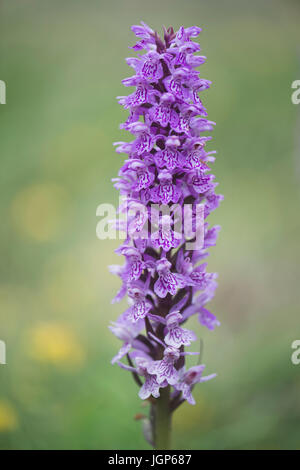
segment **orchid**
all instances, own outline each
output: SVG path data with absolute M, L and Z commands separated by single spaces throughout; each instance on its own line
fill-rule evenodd
M 192 390 L 196 384 L 212 379 L 216 374 L 203 377 L 204 365 L 200 364 L 187 369 L 186 356 L 200 355 L 198 351 L 185 351 L 186 347 L 196 347 L 197 336 L 195 332 L 184 327 L 184 323 L 193 315 L 197 315 L 201 326 L 211 330 L 220 324 L 215 315 L 206 308 L 206 304 L 213 298 L 217 284 L 217 274 L 207 272 L 207 263 L 202 261 L 208 256 L 208 249 L 216 244 L 219 226 L 210 227 L 206 217 L 217 208 L 223 196 L 215 193 L 217 183 L 211 171 L 211 165 L 215 160 L 215 152 L 206 150 L 206 145 L 212 138 L 202 133 L 213 130 L 215 123 L 207 119 L 207 112 L 198 94 L 210 87 L 211 82 L 201 77 L 196 68 L 204 63 L 206 58 L 198 54 L 201 45 L 192 40 L 202 32 L 198 27 L 181 28 L 175 33 L 173 28 L 165 29 L 163 39 L 145 23 L 131 28 L 139 40 L 132 48 L 139 56 L 127 58 L 127 64 L 134 69 L 134 75 L 122 81 L 125 87 L 135 87 L 135 91 L 128 95 L 118 97 L 119 103 L 129 111 L 129 118 L 120 126 L 135 138 L 129 142 L 116 142 L 116 152 L 127 154 L 127 158 L 114 181 L 114 185 L 125 199 L 118 211 L 127 213 L 127 225 L 121 224 L 119 228 L 125 231 L 125 242 L 115 251 L 126 259 L 124 266 L 111 266 L 109 270 L 121 278 L 122 286 L 114 301 L 119 301 L 127 295 L 129 307 L 110 327 L 113 334 L 124 343 L 112 362 L 131 372 L 140 388 L 139 393 L 140 398 L 151 402 L 150 424 L 151 435 L 146 438 L 157 448 L 168 448 L 172 413 L 184 401 L 195 405 Z M 197 234 L 198 213 L 196 208 L 203 205 L 203 243 L 195 249 L 188 248 L 188 243 L 194 240 Z M 181 220 L 188 228 L 183 234 L 177 227 Z M 161 207 L 167 208 L 168 212 L 161 216 Z

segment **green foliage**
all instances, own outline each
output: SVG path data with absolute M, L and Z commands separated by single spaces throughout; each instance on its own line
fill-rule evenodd
M 120 306 L 111 306 L 110 301 L 119 286 L 116 278 L 108 273 L 107 265 L 120 261 L 113 251 L 119 242 L 96 240 L 96 206 L 103 202 L 117 203 L 117 194 L 109 180 L 117 174 L 122 158 L 114 153 L 112 142 L 123 138 L 117 124 L 126 117 L 114 97 L 123 93 L 121 79 L 131 73 L 124 60 L 134 39 L 129 26 L 142 19 L 154 27 L 198 24 L 204 28 L 201 38 L 203 52 L 209 59 L 202 72 L 214 85 L 204 98 L 211 119 L 217 122 L 212 148 L 219 151 L 215 171 L 225 200 L 210 220 L 222 224 L 219 242 L 211 257 L 211 270 L 220 272 L 220 286 L 212 306 L 223 325 L 213 334 L 194 324 L 204 342 L 204 359 L 208 373 L 218 372 L 218 379 L 198 387 L 196 408 L 184 404 L 174 418 L 174 445 L 178 448 L 299 448 L 298 434 L 300 369 L 290 363 L 291 343 L 299 334 L 299 150 L 296 146 L 297 107 L 291 104 L 291 82 L 299 77 L 299 58 L 296 51 L 300 11 L 297 2 L 225 2 L 157 2 L 43 1 L 3 2 L 0 49 L 1 61 L 0 79 L 7 83 L 7 104 L 0 106 L 1 151 L 0 206 L 2 216 L 0 254 L 0 338 L 7 344 L 7 365 L 0 367 L 0 447 L 5 449 L 92 448 L 123 449 L 146 448 L 139 421 L 134 421 L 134 414 L 146 412 L 137 395 L 137 387 L 129 375 L 109 363 L 119 345 L 107 329 L 108 322 L 120 314 Z

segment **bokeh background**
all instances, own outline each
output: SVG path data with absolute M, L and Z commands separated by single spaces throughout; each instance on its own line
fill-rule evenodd
M 5 449 L 148 449 L 141 432 L 141 422 L 134 420 L 134 414 L 147 412 L 137 395 L 137 388 L 129 373 L 109 364 L 120 344 L 107 328 L 109 321 L 117 318 L 125 304 L 112 306 L 110 301 L 119 287 L 119 280 L 107 272 L 107 265 L 120 261 L 113 251 L 119 242 L 96 239 L 96 207 L 103 202 L 117 204 L 118 197 L 109 179 L 116 176 L 124 156 L 115 154 L 111 143 L 125 137 L 117 127 L 127 116 L 114 98 L 125 93 L 120 81 L 131 73 L 124 60 L 135 40 L 129 26 L 143 20 L 159 31 L 162 26 L 198 25 L 204 28 L 200 40 L 207 62 L 202 68 L 202 76 L 213 81 L 213 88 L 202 95 L 211 119 L 217 122 L 212 148 L 219 151 L 215 171 L 225 200 L 210 220 L 223 225 L 219 240 L 210 257 L 210 271 L 219 271 L 219 289 L 211 306 L 223 325 L 214 332 L 207 332 L 194 321 L 194 326 L 204 343 L 204 359 L 208 373 L 217 372 L 219 378 L 196 388 L 196 407 L 185 404 L 175 413 L 173 443 L 175 448 L 195 449 L 300 448 L 300 367 L 291 363 L 291 342 L 300 337 L 299 241 L 300 107 L 291 103 L 291 83 L 300 77 L 300 50 L 299 37 L 300 5 L 299 1 L 167 0 L 111 0 L 2 0 L 0 20 L 0 79 L 7 83 L 7 104 L 0 106 L 0 146 L 1 150 L 0 197 L 1 218 L 0 259 L 0 338 L 7 343 L 7 365 L 0 367 L 0 448 Z

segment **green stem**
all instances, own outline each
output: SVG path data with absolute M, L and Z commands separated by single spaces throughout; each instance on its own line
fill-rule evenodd
M 171 421 L 170 398 L 170 386 L 160 389 L 160 397 L 155 400 L 154 409 L 154 440 L 155 448 L 159 450 L 170 450 L 171 446 Z

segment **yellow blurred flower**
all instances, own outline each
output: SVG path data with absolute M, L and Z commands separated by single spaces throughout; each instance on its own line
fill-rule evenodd
M 54 183 L 38 183 L 21 190 L 15 197 L 12 203 L 11 210 L 12 219 L 17 229 L 23 234 L 25 234 L 36 241 L 43 242 L 50 240 L 55 237 L 59 230 L 64 219 L 64 215 L 66 211 L 66 204 L 68 200 L 68 196 L 64 188 Z
M 17 415 L 15 411 L 11 405 L 7 402 L 3 400 L 0 400 L 0 432 L 12 431 L 15 430 L 18 426 L 18 420 Z
M 79 342 L 74 333 L 64 325 L 57 323 L 44 323 L 34 327 L 29 334 L 29 354 L 36 360 L 42 362 L 46 362 L 58 365 L 81 365 L 85 359 L 85 355 L 82 346 Z

